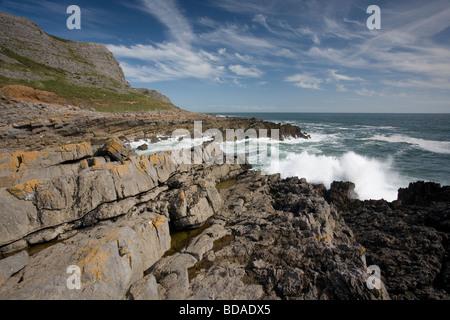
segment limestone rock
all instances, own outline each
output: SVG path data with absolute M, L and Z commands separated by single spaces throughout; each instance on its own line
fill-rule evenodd
M 174 255 L 161 259 L 154 265 L 150 271 L 157 278 L 162 290 L 160 293 L 163 299 L 172 300 L 181 300 L 186 298 L 190 293 L 188 270 L 198 262 L 192 255 L 188 254 L 175 253 Z
M 122 141 L 116 138 L 111 138 L 113 139 L 108 140 L 104 148 L 105 152 L 115 161 L 123 162 L 126 158 L 131 156 L 135 156 L 137 154 L 129 147 L 124 145 Z
M 131 286 L 129 292 L 130 298 L 133 300 L 159 300 L 158 290 L 158 286 L 155 277 L 151 274 L 149 274 Z
M 168 220 L 161 219 L 156 228 L 153 222 L 157 216 L 150 214 L 144 214 L 133 218 L 124 219 L 115 223 L 109 222 L 88 231 L 79 232 L 76 236 L 47 248 L 31 256 L 27 265 L 16 277 L 11 277 L 0 289 L 0 298 L 5 299 L 125 299 L 129 287 L 143 276 L 143 272 L 156 262 L 170 247 Z M 81 271 L 81 289 L 72 289 L 66 285 L 71 275 L 66 272 L 70 265 L 78 266 Z
M 11 276 L 24 268 L 28 263 L 29 257 L 26 251 L 22 251 L 17 254 L 4 259 L 0 261 L 0 286 L 2 286 Z

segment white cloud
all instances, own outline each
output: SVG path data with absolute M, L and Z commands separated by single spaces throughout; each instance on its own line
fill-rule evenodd
M 241 76 L 252 77 L 256 78 L 261 77 L 264 73 L 260 70 L 255 67 L 248 68 L 241 65 L 233 65 L 229 66 L 229 68 L 231 71 L 237 75 Z
M 316 77 L 310 75 L 304 74 L 296 74 L 285 78 L 286 83 L 287 82 L 291 82 L 295 84 L 294 85 L 301 88 L 312 89 L 320 89 L 320 83 L 322 83 L 322 80 Z
M 125 74 L 129 77 L 131 81 L 142 81 L 145 79 L 149 82 L 164 80 L 172 80 L 190 77 L 202 79 L 213 79 L 223 73 L 223 68 L 214 64 L 216 60 L 214 55 L 209 54 L 204 51 L 195 52 L 183 46 L 173 43 L 164 43 L 153 46 L 141 44 L 129 47 L 112 45 L 107 45 L 108 49 L 120 60 Z M 133 65 L 127 63 L 128 59 L 135 59 L 143 61 L 138 65 Z
M 242 55 L 238 53 L 235 53 L 235 56 L 240 60 L 244 62 L 250 62 L 252 59 L 252 57 L 248 55 Z
M 226 48 L 221 48 L 219 49 L 218 50 L 218 54 L 220 55 L 224 55 L 226 52 Z
M 175 0 L 141 0 L 144 10 L 151 14 L 159 20 L 163 24 L 169 29 L 171 37 L 177 42 L 181 44 L 188 44 L 192 42 L 195 37 L 191 26 L 188 21 L 179 10 Z
M 352 77 L 336 73 L 339 71 L 337 70 L 329 70 L 330 75 L 334 80 L 339 81 L 363 81 L 363 79 L 359 77 Z
M 247 32 L 237 25 L 232 24 L 230 25 L 224 26 L 216 29 L 211 32 L 201 34 L 200 37 L 204 40 L 209 41 L 213 43 L 225 44 L 227 47 L 231 47 L 235 49 L 240 52 L 251 51 L 257 51 L 261 49 L 274 47 L 270 42 L 262 38 L 255 37 Z

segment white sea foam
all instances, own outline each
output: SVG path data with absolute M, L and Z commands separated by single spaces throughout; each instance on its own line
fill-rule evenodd
M 330 137 L 324 134 L 316 133 L 315 134 L 311 134 L 311 138 L 310 139 L 298 138 L 293 138 L 291 137 L 286 139 L 282 141 L 279 142 L 282 144 L 292 144 L 290 145 L 299 144 L 304 144 L 321 142 L 326 139 L 329 139 Z
M 202 145 L 204 142 L 213 140 L 213 137 L 207 136 L 200 138 L 191 139 L 180 135 L 181 136 L 176 136 L 163 140 L 159 141 L 155 143 L 151 143 L 150 141 L 145 139 L 129 143 L 130 145 L 139 155 L 145 154 L 147 155 L 159 152 L 165 151 L 169 151 L 183 149 L 188 149 L 197 146 Z M 140 145 L 144 144 L 144 143 L 148 145 L 148 149 L 143 151 L 137 149 Z
M 399 187 L 403 187 L 408 184 L 401 179 L 391 167 L 390 161 L 383 161 L 359 155 L 353 152 L 348 152 L 339 157 L 330 156 L 314 153 L 313 149 L 309 146 L 301 151 L 294 152 L 290 151 L 294 144 L 301 146 L 307 141 L 314 142 L 310 140 L 296 139 L 275 143 L 269 138 L 255 138 L 231 142 L 221 142 L 221 147 L 225 154 L 246 154 L 249 162 L 254 165 L 255 169 L 260 169 L 270 174 L 280 173 L 283 178 L 294 176 L 305 178 L 311 183 L 323 183 L 328 189 L 333 181 L 349 181 L 354 182 L 356 186 L 355 190 L 361 200 L 368 199 L 384 199 L 390 201 L 397 199 L 397 191 Z M 138 151 L 139 154 L 149 154 L 161 151 L 166 151 L 197 146 L 208 140 L 213 140 L 212 136 L 196 139 L 188 139 L 180 136 L 167 139 L 152 144 L 145 140 L 134 142 L 130 145 L 135 149 L 143 143 L 147 143 L 149 147 L 147 151 Z M 269 155 L 280 146 L 280 158 L 278 162 Z M 325 134 L 315 138 L 315 143 L 331 138 Z M 283 147 L 283 143 L 287 149 Z
M 370 140 L 383 141 L 391 143 L 407 143 L 415 146 L 427 151 L 444 154 L 450 154 L 450 142 L 446 141 L 437 141 L 415 138 L 404 135 L 397 134 L 397 135 L 386 136 L 382 135 L 377 135 L 367 139 Z
M 284 159 L 280 159 L 279 163 L 272 162 L 268 167 L 264 168 L 266 172 L 271 173 L 279 172 L 283 178 L 294 176 L 305 178 L 311 183 L 323 183 L 328 189 L 333 181 L 349 181 L 354 182 L 356 186 L 355 190 L 361 200 L 370 199 L 384 199 L 390 201 L 397 199 L 397 191 L 399 187 L 404 186 L 404 184 L 388 163 L 375 159 L 368 158 L 357 154 L 353 152 L 348 152 L 340 157 L 336 157 L 311 154 L 305 151 L 299 154 L 289 153 Z

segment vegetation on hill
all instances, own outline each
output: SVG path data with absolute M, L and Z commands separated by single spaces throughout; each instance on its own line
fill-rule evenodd
M 5 68 L 12 71 L 30 73 L 39 80 L 16 79 L 7 77 L 0 75 L 0 87 L 9 84 L 18 84 L 28 86 L 36 89 L 54 92 L 59 96 L 65 99 L 71 104 L 93 108 L 98 111 L 107 112 L 137 111 L 160 110 L 172 110 L 176 108 L 173 104 L 159 100 L 151 98 L 141 93 L 130 90 L 124 93 L 119 92 L 113 88 L 105 89 L 78 85 L 71 83 L 66 72 L 63 70 L 50 67 L 19 55 L 0 45 L 1 53 L 6 56 L 17 61 L 17 63 L 5 63 L 3 68 Z

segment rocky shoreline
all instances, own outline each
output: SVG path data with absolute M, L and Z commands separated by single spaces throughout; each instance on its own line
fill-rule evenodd
M 0 299 L 269 299 L 330 299 L 334 300 L 381 299 L 448 299 L 450 287 L 449 254 L 450 188 L 430 183 L 416 183 L 399 191 L 399 200 L 390 203 L 383 201 L 361 201 L 353 199 L 354 184 L 347 182 L 335 182 L 329 190 L 298 178 L 281 179 L 278 175 L 263 175 L 246 163 L 206 164 L 216 155 L 203 153 L 203 164 L 174 164 L 170 152 L 138 156 L 124 142 L 124 137 L 131 139 L 149 138 L 180 128 L 191 130 L 194 120 L 202 120 L 205 128 L 277 128 L 286 136 L 303 136 L 299 127 L 275 125 L 255 119 L 232 119 L 186 113 L 147 113 L 103 114 L 77 107 L 19 101 L 3 96 L 1 111 L 0 200 L 2 211 L 0 218 Z M 382 285 L 379 289 L 368 289 L 368 265 L 380 266 Z M 80 268 L 80 288 L 72 288 L 69 282 L 75 274 L 68 272 L 70 266 Z

